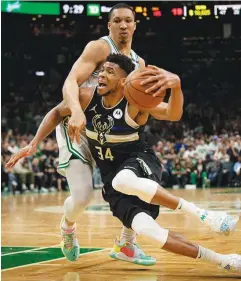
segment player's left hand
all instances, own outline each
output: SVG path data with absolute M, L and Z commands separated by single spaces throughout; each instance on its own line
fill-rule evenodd
M 166 90 L 167 89 L 181 88 L 181 82 L 179 76 L 175 74 L 165 70 L 152 65 L 148 65 L 148 69 L 142 72 L 143 77 L 144 76 L 148 75 L 152 75 L 152 76 L 144 80 L 139 84 L 143 85 L 147 85 L 145 84 L 156 82 L 155 84 L 150 87 L 144 92 L 148 93 L 152 93 L 154 97 L 162 95 L 162 92 Z

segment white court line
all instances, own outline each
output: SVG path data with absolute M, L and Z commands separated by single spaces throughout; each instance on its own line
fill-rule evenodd
M 1 272 L 12 270 L 19 268 L 22 268 L 30 266 L 39 265 L 43 264 L 47 262 L 49 262 L 65 259 L 67 258 L 63 257 L 61 258 L 53 259 L 46 261 L 39 262 L 37 263 L 33 263 L 25 265 L 19 266 L 14 267 L 1 270 Z M 107 251 L 108 249 L 108 251 L 112 248 L 105 248 L 105 249 L 93 251 L 91 252 L 80 254 L 80 258 L 82 256 L 91 254 L 99 252 Z
M 21 251 L 13 252 L 0 255 L 2 256 L 15 255 L 15 254 L 24 253 L 35 251 L 37 251 L 41 249 L 41 250 L 44 249 L 51 248 L 59 246 L 59 244 L 54 245 L 45 247 L 40 247 L 32 249 Z M 7 245 L 6 247 L 8 247 Z M 15 247 L 14 245 L 13 247 Z
M 3 233 L 18 234 L 24 234 L 35 235 L 39 235 L 50 236 L 59 237 L 60 239 L 61 235 L 59 235 L 51 233 L 47 233 L 33 232 L 26 232 L 10 231 L 2 231 L 2 235 Z
M 62 265 L 60 264 L 34 264 L 34 266 L 49 266 L 58 267 L 62 267 Z

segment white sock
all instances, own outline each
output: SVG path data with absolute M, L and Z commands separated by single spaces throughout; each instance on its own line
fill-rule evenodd
M 199 246 L 199 250 L 198 255 L 196 259 L 200 259 L 200 260 L 214 264 L 220 265 L 224 260 L 228 258 L 228 255 L 225 255 L 217 253 L 209 249 L 205 248 L 201 246 Z
M 185 214 L 190 215 L 193 217 L 199 218 L 200 220 L 200 212 L 203 211 L 194 204 L 195 203 L 189 202 L 187 201 L 182 198 L 180 198 L 179 203 L 175 211 L 180 211 Z
M 132 244 L 136 242 L 136 233 L 135 231 L 124 226 L 123 227 L 121 233 L 120 240 L 121 244 L 128 242 Z
M 64 219 L 61 227 L 65 230 L 74 230 L 76 227 L 76 223 L 75 223 L 71 226 L 67 224 L 65 220 Z

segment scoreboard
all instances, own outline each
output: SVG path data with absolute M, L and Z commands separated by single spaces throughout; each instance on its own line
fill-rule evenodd
M 147 19 L 154 18 L 162 18 L 169 17 L 187 19 L 197 18 L 199 19 L 215 17 L 216 18 L 220 18 L 229 15 L 236 17 L 241 15 L 241 4 L 223 4 L 215 5 L 214 2 L 208 2 L 195 4 L 190 1 L 188 4 L 183 4 L 176 2 L 168 2 L 168 5 L 161 2 L 155 2 L 143 1 L 141 2 L 134 2 L 133 8 L 137 15 L 137 17 L 143 17 Z M 55 2 L 21 1 L 1 1 L 1 11 L 8 13 L 36 14 L 49 15 L 78 15 L 96 17 L 105 16 L 112 8 L 113 2 L 106 2 L 107 4 L 103 5 L 103 2 L 92 2 L 80 1 L 76 2 L 68 1 Z

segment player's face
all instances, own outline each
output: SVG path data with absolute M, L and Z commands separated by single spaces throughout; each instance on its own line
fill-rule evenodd
M 112 14 L 111 18 L 108 24 L 108 28 L 111 34 L 119 43 L 123 44 L 127 43 L 132 39 L 134 31 L 135 31 L 136 27 L 136 23 L 134 20 L 134 16 L 131 10 L 125 8 L 121 8 L 119 9 L 115 9 Z
M 126 77 L 126 75 L 124 71 L 117 64 L 109 62 L 105 62 L 101 69 L 99 73 L 98 80 L 97 93 L 102 96 L 107 96 L 117 91 L 123 84 Z

